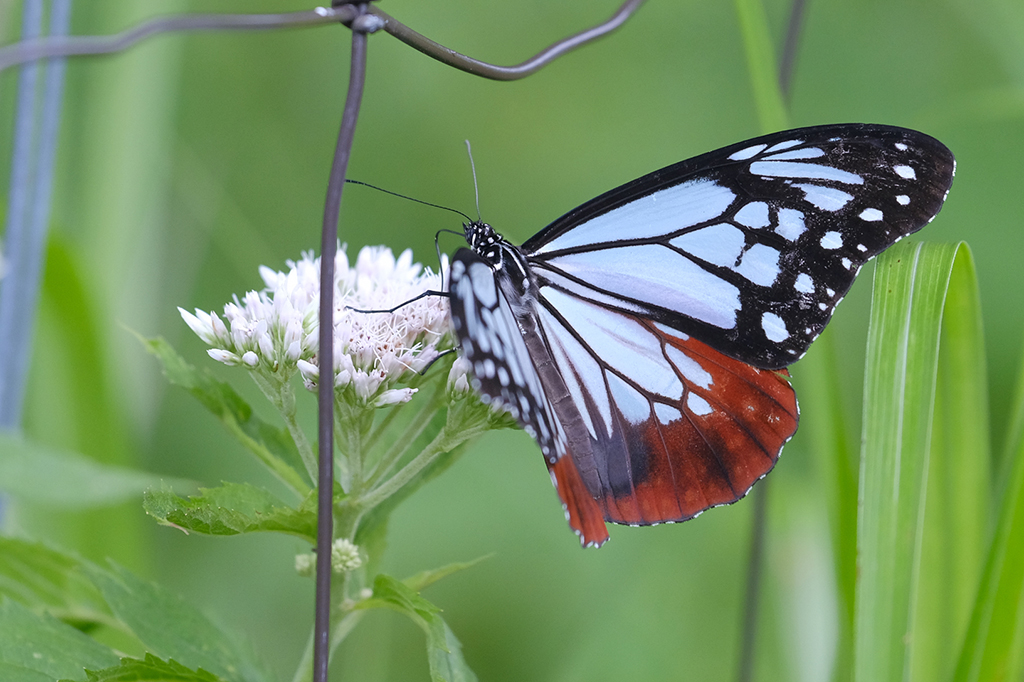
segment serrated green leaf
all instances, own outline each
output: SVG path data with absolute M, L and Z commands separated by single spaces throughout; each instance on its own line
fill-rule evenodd
M 971 597 L 976 587 L 984 532 L 988 475 L 987 413 L 983 372 L 978 369 L 978 358 L 983 358 L 973 267 L 968 249 L 963 245 L 900 244 L 882 256 L 876 267 L 865 388 L 860 515 L 858 527 L 859 580 L 856 597 L 855 679 L 866 682 L 947 679 L 952 673 L 954 651 L 947 644 L 963 636 Z M 940 340 L 950 345 L 940 353 Z M 968 292 L 948 292 L 951 286 Z M 942 319 L 949 304 L 950 319 Z
M 440 614 L 440 609 L 402 582 L 380 573 L 375 579 L 372 598 L 359 603 L 356 608 L 388 608 L 405 614 L 424 630 L 426 635 L 428 659 L 432 682 L 475 682 L 477 678 L 467 664 L 462 654 L 461 645 Z
M 0 489 L 19 499 L 53 507 L 78 509 L 113 505 L 141 496 L 146 489 L 159 485 L 164 478 L 149 473 L 100 463 L 76 452 L 54 449 L 26 440 L 13 433 L 0 430 Z M 189 482 L 173 481 L 177 486 L 190 487 Z
M 491 553 L 467 562 L 457 562 L 449 564 L 439 568 L 425 571 L 406 578 L 402 582 L 412 590 L 419 592 L 428 586 L 446 577 L 455 573 L 472 567 L 483 561 L 493 557 L 495 553 Z
M 48 612 L 64 621 L 79 626 L 89 623 L 107 622 L 112 618 L 102 596 L 82 570 L 80 560 L 38 543 L 0 536 L 0 597 L 7 597 L 30 608 L 45 607 Z
M 173 660 L 164 661 L 148 653 L 143 661 L 124 657 L 119 664 L 103 670 L 88 670 L 88 682 L 223 682 L 222 678 L 201 669 L 192 670 Z
M 162 338 L 144 339 L 139 337 L 146 349 L 160 361 L 164 374 L 171 383 L 186 389 L 210 411 L 235 437 L 288 486 L 303 496 L 309 492 L 310 486 L 303 473 L 305 469 L 295 444 L 287 430 L 276 428 L 258 418 L 250 406 L 229 384 L 219 381 L 207 370 L 198 370 L 189 364 Z
M 268 681 L 271 677 L 253 659 L 247 649 L 235 642 L 200 611 L 163 587 L 139 578 L 123 568 L 115 566 L 110 572 L 90 566 L 86 570 L 117 618 L 128 627 L 149 651 L 162 658 L 175 660 L 191 668 L 201 668 L 232 681 L 261 682 Z
M 200 494 L 186 499 L 166 490 L 146 492 L 143 503 L 144 510 L 163 524 L 207 535 L 234 535 L 251 532 L 268 531 L 288 533 L 316 543 L 316 521 L 315 500 L 311 495 L 297 510 L 289 507 L 267 490 L 249 484 L 226 483 L 216 488 L 200 489 Z
M 99 668 L 111 666 L 117 662 L 117 658 L 110 649 L 98 643 L 74 628 L 48 615 L 34 613 L 16 602 L 4 599 L 0 604 L 0 664 L 32 670 L 47 675 L 52 679 L 67 678 L 77 681 L 86 680 L 84 668 Z

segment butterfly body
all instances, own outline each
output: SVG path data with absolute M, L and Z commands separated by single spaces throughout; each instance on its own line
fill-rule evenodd
M 950 151 L 927 135 L 889 126 L 838 125 L 788 131 L 744 142 L 664 168 L 599 196 L 558 219 L 518 248 L 485 224 L 474 222 L 464 227 L 471 249 L 461 249 L 453 259 L 450 280 L 453 324 L 463 353 L 472 363 L 476 387 L 486 399 L 507 408 L 540 445 L 572 526 L 587 545 L 599 545 L 608 537 L 603 521 L 641 525 L 687 520 L 709 507 L 734 502 L 771 469 L 799 421 L 796 399 L 783 368 L 801 357 L 826 324 L 864 262 L 926 223 L 939 211 L 952 179 L 954 164 Z

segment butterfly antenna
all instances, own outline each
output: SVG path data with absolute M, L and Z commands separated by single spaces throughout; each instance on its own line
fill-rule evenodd
M 436 204 L 398 193 L 361 181 L 346 178 L 345 182 L 348 183 L 367 187 L 390 195 L 408 200 L 428 206 L 441 209 L 458 214 L 467 220 L 472 222 L 471 218 L 462 212 L 446 206 Z
M 470 143 L 468 139 L 465 142 L 467 149 L 467 151 L 471 165 L 472 174 L 474 183 L 475 199 L 478 217 L 478 221 L 481 221 L 479 198 L 479 191 L 476 171 Z

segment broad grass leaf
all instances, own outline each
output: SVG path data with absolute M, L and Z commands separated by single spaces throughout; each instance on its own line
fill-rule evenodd
M 949 678 L 955 663 L 949 641 L 959 641 L 966 629 L 970 604 L 978 579 L 987 514 L 989 452 L 983 362 L 976 282 L 969 250 L 964 245 L 900 244 L 880 257 L 876 266 L 865 387 L 858 536 L 859 577 L 855 619 L 855 679 L 865 682 Z
M 18 499 L 58 508 L 79 509 L 109 506 L 140 497 L 146 489 L 165 483 L 187 488 L 192 484 L 184 481 L 171 481 L 146 472 L 101 463 L 76 452 L 52 448 L 27 440 L 11 432 L 0 431 L 0 489 Z

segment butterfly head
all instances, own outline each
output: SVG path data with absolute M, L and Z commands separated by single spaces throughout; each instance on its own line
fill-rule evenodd
M 507 243 L 504 238 L 495 231 L 489 224 L 479 221 L 472 221 L 463 225 L 466 240 L 475 253 L 493 266 L 500 266 L 503 260 L 503 244 Z

